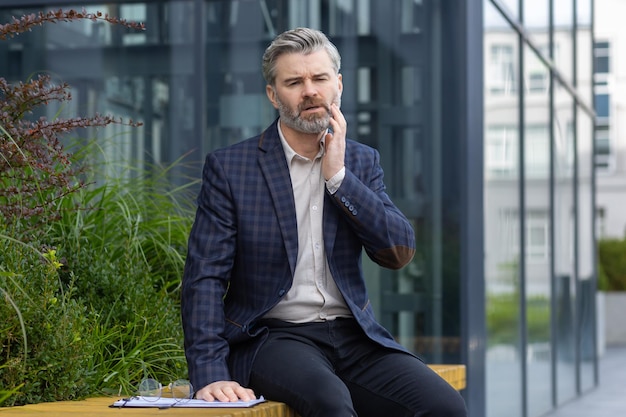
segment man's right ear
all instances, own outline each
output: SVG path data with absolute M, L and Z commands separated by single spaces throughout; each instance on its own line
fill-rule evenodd
M 267 86 L 266 84 L 266 94 L 268 98 L 276 110 L 277 108 L 278 110 L 278 103 L 276 99 L 276 91 L 274 87 L 268 84 Z

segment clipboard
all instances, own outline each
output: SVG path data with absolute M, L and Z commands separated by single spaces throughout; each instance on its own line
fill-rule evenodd
M 117 400 L 110 407 L 125 408 L 159 408 L 163 409 L 168 408 L 248 408 L 266 401 L 262 395 L 258 399 L 247 401 L 224 402 L 216 401 L 209 401 L 194 399 L 190 399 L 182 400 L 174 398 L 160 397 L 149 397 L 135 396 L 137 397 L 124 398 Z

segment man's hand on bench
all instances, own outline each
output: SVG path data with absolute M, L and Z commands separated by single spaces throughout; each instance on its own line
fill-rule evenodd
M 248 401 L 256 399 L 256 395 L 252 389 L 242 387 L 240 384 L 235 381 L 216 381 L 204 387 L 196 392 L 196 398 L 208 401 L 235 402 L 240 400 L 243 401 Z

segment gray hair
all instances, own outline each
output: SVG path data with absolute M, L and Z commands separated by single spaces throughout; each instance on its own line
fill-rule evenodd
M 338 74 L 341 66 L 341 57 L 335 45 L 327 38 L 325 34 L 318 30 L 301 27 L 286 31 L 276 37 L 264 52 L 262 60 L 262 69 L 264 78 L 269 85 L 274 86 L 276 75 L 276 62 L 279 56 L 290 53 L 301 53 L 307 55 L 325 49 L 329 56 L 333 65 L 336 74 Z

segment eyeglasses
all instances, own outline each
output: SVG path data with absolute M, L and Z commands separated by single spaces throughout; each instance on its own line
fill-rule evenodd
M 193 398 L 194 392 L 191 384 L 189 381 L 181 379 L 175 381 L 164 387 L 156 379 L 148 378 L 141 381 L 138 388 L 138 393 L 141 398 L 147 401 L 157 401 L 163 397 L 174 398 L 176 402 L 187 401 Z

